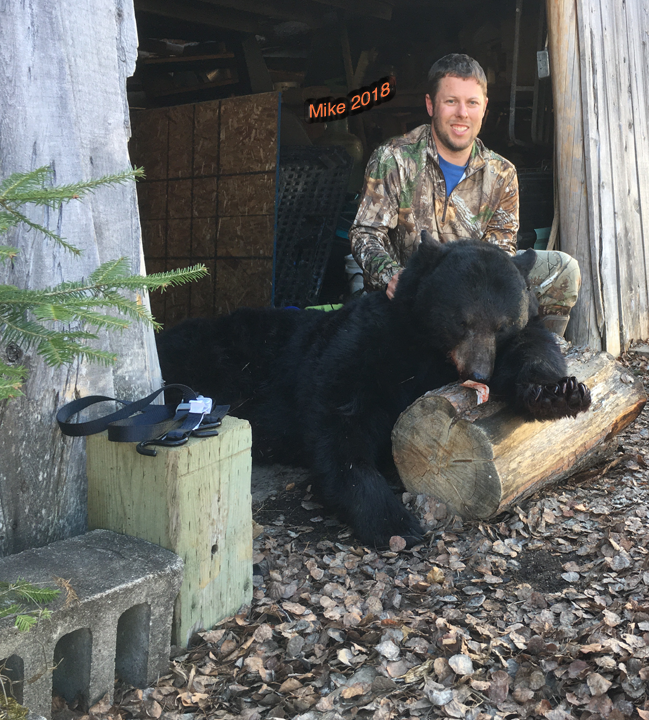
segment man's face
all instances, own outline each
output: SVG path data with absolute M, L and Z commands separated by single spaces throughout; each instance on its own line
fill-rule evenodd
M 442 156 L 445 149 L 455 154 L 471 147 L 480 130 L 488 102 L 478 82 L 472 78 L 462 78 L 447 76 L 440 81 L 434 102 L 426 94 L 426 104 L 428 113 L 432 118 L 432 131 L 439 150 L 441 144 Z

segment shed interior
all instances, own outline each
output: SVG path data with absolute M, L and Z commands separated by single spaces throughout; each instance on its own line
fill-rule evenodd
M 135 0 L 140 52 L 135 73 L 127 85 L 133 123 L 132 158 L 147 171 L 147 181 L 138 186 L 148 272 L 200 261 L 207 263 L 211 278 L 152 299 L 155 314 L 169 326 L 186 316 L 221 314 L 241 305 L 308 305 L 340 302 L 349 295 L 344 258 L 350 252 L 345 232 L 354 216 L 367 159 L 380 142 L 430 121 L 424 105 L 427 73 L 433 62 L 449 52 L 465 52 L 478 60 L 487 74 L 489 106 L 480 136 L 486 145 L 517 165 L 521 190 L 520 247 L 529 247 L 546 235 L 553 218 L 553 118 L 551 78 L 542 76 L 548 37 L 544 0 L 306 0 Z M 306 123 L 305 99 L 338 98 L 388 76 L 394 77 L 395 97 L 343 121 Z M 322 174 L 334 163 L 341 193 L 321 198 L 295 195 L 296 182 L 322 188 L 334 180 Z M 341 146 L 351 157 L 348 179 L 338 158 Z M 288 230 L 281 214 L 297 219 Z M 302 277 L 292 276 L 302 266 Z

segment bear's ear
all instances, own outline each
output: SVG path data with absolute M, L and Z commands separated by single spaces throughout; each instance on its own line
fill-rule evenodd
M 428 247 L 428 248 L 437 250 L 442 247 L 442 243 L 434 239 L 427 229 L 423 229 L 421 233 L 421 244 Z
M 530 272 L 536 261 L 536 252 L 532 249 L 527 249 L 524 253 L 518 254 L 512 258 L 512 260 L 524 278 L 527 280 Z

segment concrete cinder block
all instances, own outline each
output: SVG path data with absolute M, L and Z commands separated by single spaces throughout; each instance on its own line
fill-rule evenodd
M 28 632 L 19 632 L 11 619 L 0 620 L 0 664 L 5 661 L 14 684 L 12 693 L 17 700 L 45 718 L 50 718 L 53 689 L 70 701 L 79 694 L 90 706 L 108 692 L 112 698 L 115 672 L 124 680 L 142 688 L 151 683 L 168 668 L 173 607 L 182 581 L 183 562 L 177 555 L 149 542 L 104 530 L 96 530 L 85 535 L 61 541 L 0 559 L 0 580 L 13 582 L 20 578 L 50 587 L 56 587 L 56 578 L 67 580 L 79 599 L 66 603 L 66 592 L 49 606 L 52 615 Z

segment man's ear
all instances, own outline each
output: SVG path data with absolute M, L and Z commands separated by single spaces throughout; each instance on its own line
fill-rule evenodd
M 536 261 L 536 254 L 534 250 L 530 248 L 524 252 L 513 257 L 512 260 L 517 267 L 523 277 L 527 280 L 530 272 Z
M 432 100 L 429 94 L 426 94 L 425 98 L 425 102 L 427 110 L 428 116 L 432 117 L 434 113 L 434 105 Z

